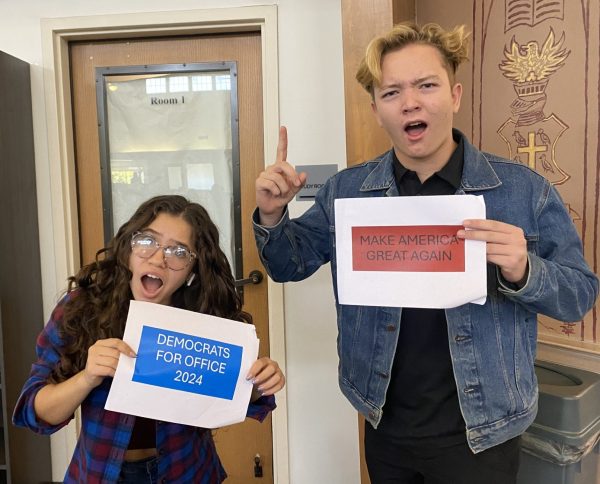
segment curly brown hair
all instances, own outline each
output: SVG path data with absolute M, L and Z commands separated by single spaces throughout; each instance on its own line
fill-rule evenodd
M 63 381 L 85 368 L 88 349 L 99 339 L 122 338 L 130 301 L 133 297 L 130 287 L 132 274 L 129 268 L 132 235 L 150 225 L 160 212 L 181 217 L 191 225 L 193 237 L 193 249 L 197 256 L 194 260 L 192 271 L 196 276 L 190 286 L 183 284 L 172 296 L 172 306 L 216 316 L 252 323 L 252 315 L 242 310 L 241 300 L 235 288 L 231 267 L 219 244 L 219 231 L 204 208 L 200 205 L 178 195 L 156 196 L 143 203 L 104 248 L 98 251 L 94 262 L 82 267 L 77 274 L 69 278 L 68 293 L 74 291 L 71 298 L 65 303 L 63 320 L 59 330 L 65 345 L 62 350 L 61 359 L 54 371 L 52 380 L 56 382 Z
M 412 22 L 403 22 L 395 25 L 388 33 L 371 40 L 367 47 L 365 55 L 360 64 L 356 74 L 356 78 L 366 91 L 373 95 L 373 87 L 381 81 L 381 65 L 384 55 L 411 44 L 421 44 L 430 45 L 437 48 L 440 53 L 452 85 L 454 81 L 454 76 L 459 65 L 468 59 L 469 35 L 464 25 L 460 25 L 449 31 L 444 30 L 441 26 L 435 23 L 427 23 L 420 27 Z

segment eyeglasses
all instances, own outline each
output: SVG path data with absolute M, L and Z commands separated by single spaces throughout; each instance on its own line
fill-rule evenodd
M 142 258 L 147 259 L 153 256 L 162 247 L 164 259 L 168 268 L 177 271 L 185 269 L 197 256 L 186 247 L 182 245 L 166 246 L 159 244 L 153 236 L 146 233 L 137 232 L 132 235 L 131 243 L 132 253 Z

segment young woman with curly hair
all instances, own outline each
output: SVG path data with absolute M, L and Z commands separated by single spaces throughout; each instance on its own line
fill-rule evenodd
M 219 246 L 219 232 L 203 207 L 180 196 L 158 196 L 142 204 L 105 248 L 99 251 L 94 262 L 85 266 L 70 278 L 67 293 L 54 310 L 48 323 L 37 340 L 37 358 L 15 408 L 13 420 L 16 425 L 25 426 L 40 434 L 51 434 L 64 426 L 71 420 L 76 409 L 81 405 L 82 427 L 77 445 L 64 482 L 107 483 L 113 482 L 134 483 L 174 482 L 219 483 L 227 476 L 218 458 L 210 430 L 138 417 L 103 410 L 121 352 L 132 358 L 136 353 L 122 340 L 130 299 L 167 305 L 225 318 L 252 323 L 251 316 L 242 310 L 229 263 Z M 273 394 L 285 386 L 285 379 L 276 362 L 264 356 L 253 364 L 247 377 L 255 382 L 248 416 L 262 421 L 275 406 Z

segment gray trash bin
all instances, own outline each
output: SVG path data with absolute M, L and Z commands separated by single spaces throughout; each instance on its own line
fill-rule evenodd
M 541 361 L 537 360 L 535 364 L 539 387 L 539 398 L 538 413 L 534 422 L 523 435 L 522 442 L 521 463 L 517 484 L 600 484 L 600 374 Z

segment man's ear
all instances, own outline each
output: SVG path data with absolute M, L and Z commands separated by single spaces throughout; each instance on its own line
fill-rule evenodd
M 378 111 L 378 109 L 375 101 L 373 97 L 371 104 L 372 111 L 379 126 L 382 127 L 383 127 Z
M 451 90 L 453 101 L 454 108 L 453 111 L 455 114 L 459 111 L 462 94 L 463 91 L 462 84 L 458 83 L 455 83 Z

